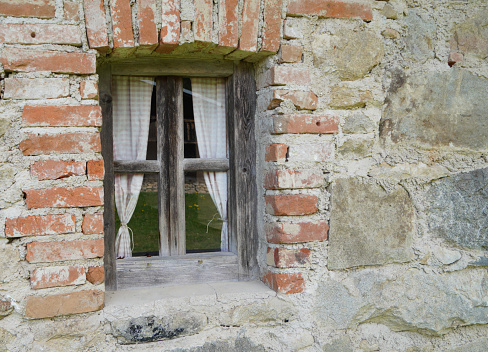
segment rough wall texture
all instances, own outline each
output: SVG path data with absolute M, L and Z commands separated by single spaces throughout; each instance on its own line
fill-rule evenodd
M 488 351 L 487 203 L 488 171 L 488 6 L 484 0 L 236 0 L 146 0 L 20 1 L 0 0 L 0 262 L 0 351 L 233 351 L 383 351 L 387 352 Z M 262 279 L 274 292 L 254 283 L 237 283 L 233 290 L 224 284 L 128 293 L 104 293 L 103 276 L 103 163 L 100 152 L 101 109 L 98 104 L 97 64 L 110 59 L 162 56 L 175 58 L 215 58 L 254 62 L 257 86 L 256 136 L 258 147 L 259 262 Z

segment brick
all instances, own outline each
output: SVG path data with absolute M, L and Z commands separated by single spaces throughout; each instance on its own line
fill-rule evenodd
M 158 34 L 155 21 L 155 0 L 139 0 L 137 4 L 138 4 L 138 15 L 139 37 L 139 46 L 152 46 L 158 44 Z
M 87 171 L 88 179 L 91 180 L 103 180 L 104 178 L 104 165 L 103 160 L 91 160 L 87 162 Z
M 268 242 L 278 244 L 283 243 L 287 244 L 294 243 L 299 243 L 313 241 L 326 241 L 329 227 L 327 221 L 314 221 L 312 222 L 288 222 L 266 223 L 265 228 L 266 238 Z
M 269 195 L 265 196 L 266 206 L 266 212 L 269 214 L 279 216 L 308 215 L 316 213 L 318 209 L 318 200 L 317 196 L 311 195 L 298 194 L 296 195 Z
M 287 157 L 288 150 L 288 146 L 285 144 L 278 143 L 274 143 L 266 147 L 265 157 L 265 161 L 274 161 L 281 162 L 286 161 Z
M 44 160 L 35 162 L 31 167 L 31 175 L 35 177 L 40 180 L 52 180 L 59 179 L 71 176 L 81 176 L 86 174 L 86 162 L 65 161 L 53 160 Z
M 28 208 L 47 208 L 51 207 L 55 208 L 76 207 L 80 207 L 99 206 L 103 205 L 103 187 L 77 187 L 71 188 L 55 187 L 53 188 L 34 190 L 24 190 L 26 197 L 26 204 Z
M 134 41 L 132 25 L 132 15 L 131 11 L 130 2 L 126 0 L 112 0 L 110 4 L 112 20 L 113 34 L 114 32 L 113 42 L 114 48 L 130 47 L 134 47 Z
M 290 268 L 301 267 L 305 266 L 310 263 L 310 250 L 305 248 L 299 249 L 275 248 L 267 247 L 267 265 L 279 268 Z
M 181 21 L 181 38 L 182 42 L 192 42 L 193 40 L 192 22 L 190 21 Z
M 83 0 L 84 8 L 86 27 L 87 35 L 90 48 L 96 49 L 102 52 L 106 52 L 109 48 L 108 39 L 108 35 L 106 21 L 105 9 L 103 0 Z
M 305 284 L 304 280 L 301 273 L 278 273 L 268 272 L 264 275 L 263 280 L 269 287 L 275 291 L 286 294 L 293 294 L 303 292 Z
M 69 96 L 69 78 L 37 78 L 33 79 L 25 78 L 5 78 L 5 85 L 4 98 L 19 99 L 50 99 L 61 98 Z
M 180 0 L 162 0 L 162 24 L 160 40 L 160 44 L 178 44 L 180 35 Z
M 303 49 L 301 46 L 293 45 L 281 45 L 281 56 L 280 60 L 281 62 L 290 63 L 297 63 L 302 61 L 302 55 Z
M 102 234 L 104 230 L 103 227 L 104 223 L 103 218 L 103 214 L 99 213 L 95 213 L 97 214 L 87 214 L 83 217 L 82 230 L 84 234 Z
M 80 240 L 56 242 L 33 242 L 27 243 L 27 249 L 26 260 L 31 263 L 46 262 L 51 262 L 84 259 L 102 257 L 104 253 L 104 244 L 103 239 L 92 239 L 90 240 Z
M 257 52 L 258 27 L 259 21 L 255 20 L 259 18 L 260 4 L 260 0 L 245 0 L 243 9 L 242 18 L 242 28 L 243 28 L 239 42 L 238 49 L 244 51 L 253 52 Z
M 7 237 L 18 237 L 44 235 L 55 235 L 59 234 L 72 233 L 76 231 L 76 224 L 74 215 L 68 214 L 63 214 L 59 215 L 37 215 L 15 218 L 6 218 L 5 235 Z
M 28 17 L 49 18 L 53 18 L 55 15 L 55 0 L 24 0 L 20 1 L 4 0 L 0 0 L 0 15 L 3 15 L 19 17 Z
M 303 30 L 304 22 L 299 18 L 286 18 L 284 22 L 283 38 L 286 39 L 302 39 L 303 37 Z
M 66 20 L 75 21 L 79 21 L 79 3 L 71 1 L 65 1 L 64 4 L 64 16 Z
M 85 80 L 80 82 L 80 94 L 82 99 L 98 99 L 98 85 L 96 81 L 90 80 Z
M 104 305 L 104 292 L 99 290 L 86 290 L 69 293 L 52 295 L 44 297 L 36 296 L 31 296 L 27 297 L 25 314 L 28 318 L 35 319 L 46 318 L 58 316 L 83 313 L 96 311 L 102 309 Z
M 63 44 L 81 46 L 81 37 L 82 33 L 78 25 L 40 24 L 0 24 L 0 42 L 7 44 Z
M 325 142 L 327 143 L 298 144 L 295 144 L 289 147 L 288 154 L 288 161 L 299 162 L 320 162 L 327 161 L 333 159 L 334 153 L 334 144 Z
M 4 48 L 0 54 L 0 62 L 3 64 L 5 71 L 29 72 L 40 71 L 47 71 L 63 73 L 91 74 L 96 72 L 96 58 L 94 54 L 82 53 L 74 53 L 56 52 L 35 50 L 12 48 Z
M 462 53 L 456 52 L 450 52 L 448 58 L 448 65 L 452 67 L 452 66 L 458 62 L 462 62 L 464 60 L 464 56 Z
M 91 283 L 94 285 L 100 284 L 104 282 L 104 266 L 99 266 L 93 267 L 93 266 L 88 268 L 88 270 L 86 274 L 86 279 Z
M 34 289 L 65 286 L 84 284 L 86 282 L 85 269 L 81 266 L 65 266 L 63 267 L 49 267 L 37 268 L 32 272 L 30 280 L 31 280 L 31 287 Z
M 367 21 L 372 21 L 372 12 L 371 3 L 360 0 L 353 1 L 349 0 L 290 0 L 287 11 L 287 15 L 296 16 L 317 16 L 327 18 L 358 18 Z
M 301 114 L 297 115 L 275 115 L 273 121 L 273 129 L 272 133 L 278 134 L 289 133 L 304 133 L 325 134 L 338 132 L 339 119 L 337 116 L 323 115 L 318 115 Z
M 310 70 L 308 69 L 296 68 L 285 66 L 276 66 L 270 69 L 270 76 L 269 85 L 311 85 Z
M 23 110 L 22 117 L 22 124 L 25 126 L 101 126 L 102 122 L 102 116 L 101 107 L 92 105 L 72 106 L 39 105 L 26 105 Z
M 195 0 L 195 10 L 194 31 L 194 35 L 195 41 L 210 43 L 212 42 L 212 34 L 213 22 L 212 18 L 213 2 L 212 0 Z
M 288 170 L 278 169 L 267 172 L 264 181 L 264 187 L 267 189 L 292 189 L 315 188 L 323 186 L 325 182 L 324 176 L 320 170 Z
M 285 100 L 289 100 L 293 103 L 296 108 L 300 109 L 315 110 L 317 107 L 318 101 L 318 97 L 312 92 L 298 91 L 286 90 L 282 89 L 278 89 L 273 91 L 273 98 L 269 104 L 268 109 L 274 109 L 278 107 Z
M 35 155 L 61 153 L 82 153 L 99 152 L 101 151 L 100 138 L 99 133 L 93 133 L 77 132 L 75 133 L 69 133 L 54 135 L 42 135 L 28 134 L 26 139 L 21 142 L 19 146 L 24 155 Z
M 238 26 L 238 0 L 221 0 L 219 6 L 219 46 L 233 48 L 237 48 L 238 44 L 239 27 Z
M 280 44 L 281 32 L 281 18 L 282 0 L 264 0 L 264 21 L 262 31 L 262 41 L 260 50 L 268 52 L 277 52 L 279 48 Z

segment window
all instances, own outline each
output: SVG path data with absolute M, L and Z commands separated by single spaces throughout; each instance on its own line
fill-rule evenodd
M 255 107 L 255 85 L 251 66 L 244 64 L 235 65 L 231 62 L 217 61 L 186 62 L 173 60 L 141 64 L 119 62 L 100 66 L 100 101 L 103 113 L 102 150 L 105 162 L 105 204 L 104 219 L 106 290 L 164 285 L 229 280 L 244 280 L 256 277 L 256 193 L 254 121 Z M 134 232 L 125 226 L 135 206 L 134 200 L 129 206 L 120 200 L 130 187 L 140 188 L 143 178 L 136 174 L 144 174 L 146 179 L 157 185 L 157 211 L 154 215 L 159 226 L 159 250 L 128 258 L 116 259 L 117 232 L 121 227 L 126 238 Z M 220 252 L 208 251 L 216 248 L 215 241 L 206 245 L 187 246 L 185 228 L 190 217 L 188 212 L 192 205 L 188 203 L 192 198 L 185 194 L 185 177 L 188 184 L 199 180 L 210 190 L 201 192 L 206 204 L 215 205 L 216 216 L 212 227 L 219 218 L 223 229 L 216 230 L 222 237 Z M 220 104 L 220 137 L 216 137 L 216 128 L 208 128 L 208 115 L 215 115 L 215 110 L 211 113 L 191 106 L 203 108 L 216 101 Z M 134 109 L 133 116 L 141 116 L 149 130 L 140 129 L 139 124 L 120 124 L 117 119 L 124 111 Z M 204 134 L 209 134 L 207 140 L 220 142 L 217 154 L 205 152 Z M 136 93 L 120 102 L 120 88 L 129 84 L 133 82 Z M 227 196 L 227 207 L 216 190 L 220 187 Z M 124 143 L 123 132 L 131 132 L 131 143 Z M 150 145 L 143 153 L 137 151 L 137 144 Z M 119 145 L 125 153 L 118 152 Z M 208 90 L 219 91 L 207 94 Z M 134 142 L 139 136 L 145 137 Z

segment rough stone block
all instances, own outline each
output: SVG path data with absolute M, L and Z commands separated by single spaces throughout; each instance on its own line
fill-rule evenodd
M 63 214 L 59 215 L 36 215 L 9 219 L 7 217 L 6 222 L 5 233 L 6 237 L 18 237 L 40 235 L 54 235 L 59 234 L 72 233 L 76 231 L 76 224 L 74 215 L 68 214 Z
M 339 119 L 337 116 L 321 115 L 298 114 L 296 115 L 275 115 L 273 121 L 273 129 L 272 133 L 278 134 L 289 133 L 302 133 L 325 134 L 338 132 Z
M 378 127 L 373 121 L 361 112 L 354 112 L 351 116 L 347 117 L 343 126 L 342 129 L 344 133 L 371 133 L 376 131 Z
M 35 177 L 40 180 L 53 180 L 67 177 L 75 175 L 78 176 L 85 175 L 86 171 L 86 162 L 65 161 L 53 160 L 42 160 L 34 163 L 31 167 L 31 175 Z
M 73 25 L 43 24 L 0 24 L 0 42 L 7 44 L 62 44 L 80 46 L 81 44 L 81 36 L 82 34 L 79 26 Z M 77 2 L 75 6 L 79 6 Z
M 25 126 L 101 126 L 102 120 L 101 106 L 86 105 L 76 106 L 35 105 L 25 105 L 22 115 L 22 124 Z
M 176 311 L 161 318 L 153 316 L 133 318 L 128 320 L 117 320 L 112 323 L 112 334 L 118 339 L 119 343 L 126 344 L 148 342 L 158 341 L 197 334 L 207 325 L 207 317 L 203 314 L 199 313 L 181 312 Z
M 54 188 L 31 190 L 24 190 L 27 208 L 45 208 L 52 207 L 56 208 L 75 207 L 79 207 L 98 206 L 103 205 L 103 187 L 76 187 L 72 188 L 54 187 Z
M 422 144 L 435 147 L 448 146 L 478 150 L 488 150 L 488 120 L 485 115 L 488 110 L 488 100 L 485 95 L 488 90 L 488 79 L 461 69 L 451 69 L 444 72 L 426 72 L 416 73 L 406 77 L 401 71 L 396 71 L 390 87 L 386 106 L 380 124 L 380 136 L 395 143 L 411 144 L 415 145 Z
M 36 268 L 31 275 L 31 284 L 32 288 L 36 289 L 65 286 L 84 284 L 86 280 L 85 275 L 85 269 L 81 266 L 65 266 L 63 267 L 50 267 Z
M 312 221 L 310 222 L 285 222 L 269 223 L 265 224 L 266 240 L 271 243 L 295 243 L 315 241 L 323 241 L 327 239 L 327 234 L 329 227 L 327 221 Z
M 488 11 L 485 9 L 479 9 L 478 13 L 473 17 L 455 26 L 450 42 L 451 50 L 456 50 L 468 56 L 472 56 L 479 59 L 486 59 L 488 56 L 488 29 L 487 25 Z
M 407 192 L 400 186 L 390 193 L 385 192 L 379 185 L 360 182 L 354 179 L 337 179 L 333 185 L 331 191 L 331 210 L 328 265 L 329 269 L 342 269 L 366 265 L 378 265 L 396 262 L 406 262 L 413 259 L 412 241 L 415 234 L 415 214 L 413 206 Z
M 333 158 L 334 149 L 334 145 L 331 143 L 315 143 L 311 144 L 295 144 L 289 147 L 288 156 L 288 161 L 305 162 L 320 162 L 327 161 Z
M 104 292 L 99 290 L 91 290 L 89 291 L 81 291 L 70 293 L 53 295 L 44 297 L 36 296 L 28 296 L 26 303 L 26 309 L 25 313 L 28 318 L 35 319 L 45 318 L 58 316 L 96 311 L 102 309 L 104 305 Z
M 100 136 L 99 133 L 92 133 L 76 132 L 54 135 L 39 135 L 31 134 L 27 136 L 27 138 L 20 143 L 19 147 L 23 154 L 24 155 L 35 155 L 61 153 L 80 153 L 101 152 Z
M 426 203 L 425 213 L 427 214 L 427 222 L 429 231 L 436 236 L 440 237 L 463 247 L 488 250 L 488 225 L 486 217 L 486 204 L 488 204 L 488 168 L 485 168 L 444 178 L 433 183 L 425 195 Z
M 429 18 L 426 16 L 419 16 L 416 9 L 411 9 L 403 21 L 407 24 L 407 33 L 404 37 L 406 48 L 402 54 L 407 58 L 416 61 L 423 62 L 434 58 L 434 43 L 437 31 L 437 27 L 433 18 Z
M 33 242 L 27 243 L 27 249 L 26 260 L 31 263 L 50 262 L 84 259 L 102 257 L 104 253 L 104 244 L 103 239 L 93 239 L 89 240 L 82 240 L 53 242 Z
M 266 211 L 268 214 L 280 216 L 281 215 L 309 215 L 317 212 L 318 208 L 318 200 L 317 196 L 301 194 L 295 195 L 269 195 L 265 196 L 266 206 Z
M 5 78 L 5 85 L 4 98 L 11 99 L 50 99 L 61 98 L 69 96 L 69 79 L 65 78 L 37 78 L 33 79 L 25 78 Z
M 360 88 L 359 89 L 343 83 L 343 84 L 331 87 L 330 92 L 330 107 L 338 109 L 352 109 L 363 108 L 369 103 L 373 102 L 373 96 L 371 91 Z

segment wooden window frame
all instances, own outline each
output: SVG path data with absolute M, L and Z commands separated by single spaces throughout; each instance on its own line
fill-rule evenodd
M 134 59 L 99 65 L 98 71 L 100 79 L 99 88 L 103 119 L 101 131 L 102 151 L 105 166 L 104 201 L 105 286 L 108 291 L 127 288 L 237 280 L 257 279 L 259 272 L 257 265 L 257 221 L 256 151 L 255 132 L 256 88 L 252 64 L 220 60 L 142 60 Z M 112 97 L 111 93 L 112 75 L 148 76 L 165 77 L 174 88 L 172 92 L 157 90 L 157 100 L 166 102 L 160 106 L 162 116 L 169 116 L 174 113 L 180 113 L 182 87 L 177 87 L 182 77 L 226 77 L 226 112 L 229 153 L 228 163 L 221 160 L 185 159 L 180 155 L 170 162 L 163 160 L 138 162 L 134 161 L 113 161 Z M 147 258 L 137 257 L 116 261 L 115 254 L 115 221 L 114 172 L 159 172 L 160 185 L 167 184 L 166 179 L 179 185 L 177 190 L 159 186 L 160 191 L 166 192 L 166 199 L 184 196 L 184 171 L 195 171 L 203 169 L 210 171 L 228 171 L 229 244 L 230 252 L 182 254 L 175 241 L 168 236 L 169 256 Z M 178 209 L 169 210 L 168 204 L 162 204 L 160 197 L 160 214 L 167 214 L 164 220 L 160 215 L 160 226 L 178 227 L 177 220 L 185 217 L 171 216 L 171 211 L 184 211 L 184 201 L 180 199 Z M 183 144 L 182 125 L 180 138 L 172 141 L 165 124 L 158 122 L 158 133 L 167 138 L 158 138 L 159 148 L 177 148 L 179 143 Z

